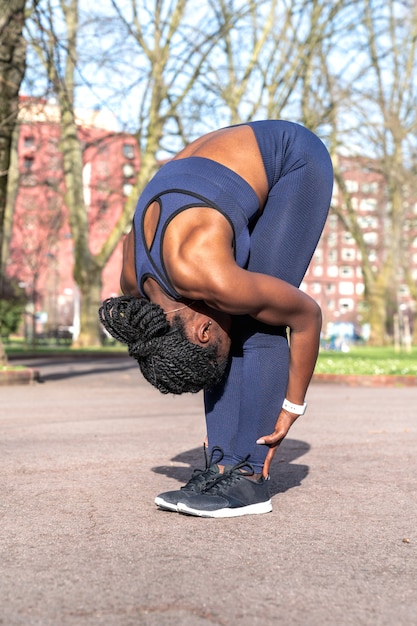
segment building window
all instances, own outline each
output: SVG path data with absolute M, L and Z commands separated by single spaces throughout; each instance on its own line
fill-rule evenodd
M 326 288 L 326 293 L 331 294 L 331 293 L 335 293 L 335 284 L 333 283 L 327 283 Z
M 330 215 L 328 219 L 328 222 L 329 228 L 335 230 L 337 227 L 338 221 L 338 217 L 335 215 Z
M 365 288 L 363 283 L 357 283 L 356 286 L 356 293 L 358 296 L 362 296 L 364 292 Z
M 337 233 L 333 233 L 330 233 L 328 239 L 328 245 L 333 247 L 337 245 Z
M 378 242 L 378 234 L 375 232 L 366 232 L 368 233 L 364 233 L 364 241 L 369 244 L 374 245 L 376 245 Z
M 347 244 L 352 244 L 352 246 L 355 242 L 354 238 L 353 237 L 350 233 L 345 231 L 343 234 L 343 242 Z
M 349 298 L 339 299 L 339 309 L 341 312 L 352 311 L 354 308 L 354 303 L 352 299 Z
M 339 293 L 342 295 L 353 295 L 354 293 L 354 285 L 352 282 L 342 281 L 339 284 Z
M 329 264 L 333 264 L 337 262 L 338 254 L 337 250 L 333 250 L 335 249 L 328 251 L 328 260 Z
M 24 137 L 24 147 L 26 148 L 30 148 L 34 147 L 35 142 L 34 137 L 35 136 L 29 135 Z
M 323 267 L 322 265 L 318 265 L 313 267 L 313 275 L 316 276 L 322 276 L 323 274 Z
M 123 166 L 123 176 L 126 178 L 130 178 L 134 176 L 135 172 L 134 167 L 129 163 L 125 163 Z
M 98 203 L 98 215 L 100 216 L 104 215 L 107 212 L 108 208 L 108 204 L 106 200 L 99 200 Z
M 327 275 L 331 277 L 337 277 L 338 275 L 338 267 L 335 265 L 331 266 L 329 266 L 327 270 Z
M 349 248 L 350 249 L 344 248 L 343 248 L 341 252 L 341 259 L 344 261 L 354 261 L 355 259 L 355 249 Z
M 123 155 L 125 158 L 132 159 L 134 158 L 135 154 L 134 146 L 133 145 L 129 143 L 125 143 L 124 145 L 123 143 Z
M 314 256 L 314 260 L 318 263 L 322 263 L 323 259 L 323 251 L 319 246 L 315 251 Z
M 377 207 L 377 200 L 374 198 L 368 198 L 366 199 L 362 199 L 360 203 L 360 209 L 363 211 L 375 211 Z
M 125 183 L 123 186 L 123 195 L 125 196 L 129 196 L 131 193 L 133 189 L 133 185 L 129 183 Z
M 28 172 L 32 170 L 34 162 L 34 158 L 33 157 L 25 156 L 23 160 L 23 166 L 25 171 Z
M 357 218 L 359 226 L 364 229 L 369 228 L 377 229 L 378 225 L 378 221 L 376 217 L 370 216 L 360 216 Z
M 361 191 L 365 194 L 375 194 L 378 192 L 378 188 L 379 188 L 378 182 L 374 181 L 374 182 L 363 183 L 361 186 Z
M 342 266 L 340 269 L 340 276 L 345 277 L 352 277 L 354 274 L 354 270 L 352 267 L 348 266 Z
M 358 191 L 359 186 L 357 181 L 351 180 L 346 180 L 345 182 L 346 188 L 349 193 L 354 193 Z

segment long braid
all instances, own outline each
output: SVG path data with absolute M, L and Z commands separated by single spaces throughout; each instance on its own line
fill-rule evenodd
M 189 341 L 180 317 L 176 316 L 170 326 L 163 310 L 159 305 L 151 303 L 146 299 L 129 296 L 122 296 L 105 300 L 99 310 L 99 316 L 103 325 L 112 336 L 128 346 L 129 355 L 136 359 L 145 378 L 163 393 L 180 394 L 186 392 L 195 392 L 212 387 L 221 379 L 227 364 L 227 359 L 219 362 L 216 346 L 203 348 Z

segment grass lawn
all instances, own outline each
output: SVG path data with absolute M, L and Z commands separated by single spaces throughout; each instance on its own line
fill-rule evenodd
M 362 375 L 380 375 L 417 376 L 417 347 L 413 348 L 411 352 L 396 352 L 393 347 L 374 348 L 361 346 L 362 347 L 351 347 L 349 352 L 321 350 L 319 356 L 315 372 L 323 374 Z M 36 350 L 25 348 L 21 345 L 17 344 L 6 345 L 6 351 L 10 357 L 18 358 L 20 356 L 24 358 L 26 353 L 35 354 L 39 356 L 56 354 L 75 356 L 86 356 L 90 354 L 108 356 L 112 354 L 127 354 L 126 346 L 116 343 L 112 345 L 101 348 L 70 349 L 70 347 L 53 345 L 47 346 L 37 346 Z
M 411 352 L 396 352 L 394 348 L 390 347 L 377 348 L 369 347 L 352 347 L 348 353 L 323 350 L 320 352 L 315 372 L 324 374 L 363 375 L 382 375 L 417 376 L 417 348 L 413 348 Z

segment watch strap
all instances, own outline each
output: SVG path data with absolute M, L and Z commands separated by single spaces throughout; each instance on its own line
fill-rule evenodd
M 307 407 L 307 403 L 305 401 L 303 405 L 294 404 L 286 399 L 285 399 L 283 403 L 282 408 L 290 412 L 291 413 L 298 415 L 303 415 L 305 412 Z

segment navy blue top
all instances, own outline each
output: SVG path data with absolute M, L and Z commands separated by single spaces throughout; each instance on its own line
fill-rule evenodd
M 208 207 L 219 211 L 229 222 L 233 231 L 233 247 L 236 262 L 242 267 L 246 265 L 249 255 L 250 241 L 248 225 L 259 211 L 259 201 L 255 192 L 247 182 L 230 169 L 212 160 L 200 157 L 190 157 L 169 162 L 163 166 L 146 187 L 138 202 L 133 220 L 135 239 L 135 257 L 137 281 L 140 292 L 144 295 L 143 284 L 148 277 L 155 279 L 168 295 L 176 299 L 181 297 L 173 287 L 167 276 L 163 261 L 162 248 L 165 231 L 172 219 L 181 212 L 191 207 Z M 144 234 L 144 221 L 147 209 L 155 200 L 159 203 L 160 213 L 154 237 L 150 249 L 147 247 Z
M 151 180 L 145 188 L 138 201 L 133 222 L 135 241 L 135 257 L 137 284 L 140 292 L 144 295 L 143 284 L 148 277 L 152 277 L 171 297 L 178 299 L 182 296 L 176 292 L 167 275 L 163 260 L 162 248 L 165 231 L 172 219 L 181 212 L 192 207 L 209 207 L 218 211 L 228 219 L 233 231 L 233 246 L 236 263 L 241 267 L 245 267 L 248 261 L 250 246 L 250 223 L 258 214 L 260 207 L 256 193 L 248 183 L 232 170 L 217 162 L 203 157 L 189 157 L 171 161 L 164 165 Z M 270 190 L 287 171 L 305 163 L 299 152 L 293 154 L 294 141 L 301 127 L 296 123 L 279 120 L 267 120 L 241 124 L 250 126 L 254 133 L 261 153 Z M 156 230 L 150 249 L 147 248 L 144 232 L 144 221 L 147 209 L 155 200 L 159 203 L 160 213 Z

